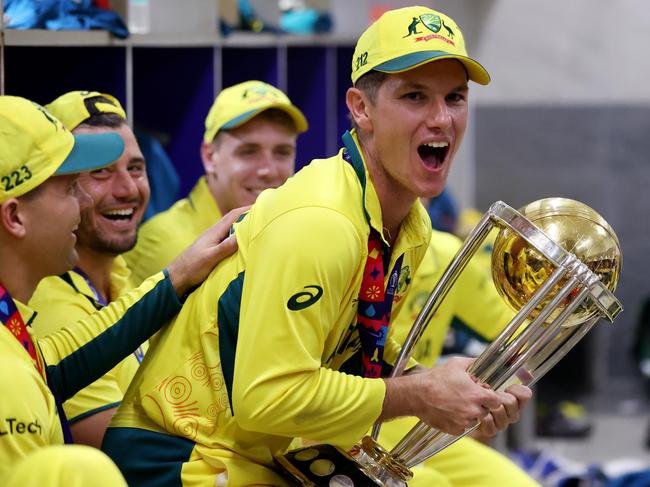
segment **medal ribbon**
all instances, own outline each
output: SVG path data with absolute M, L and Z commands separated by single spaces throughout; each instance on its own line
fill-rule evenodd
M 387 287 L 385 281 L 384 256 L 381 237 L 375 229 L 371 228 L 368 244 L 368 257 L 366 262 L 358 300 L 357 328 L 360 336 L 363 370 L 364 377 L 373 378 L 381 377 L 384 364 L 383 354 L 389 326 L 393 300 L 398 283 L 403 259 L 403 254 L 398 258 L 390 275 Z
M 73 442 L 62 403 L 56 391 L 51 387 L 47 380 L 42 356 L 36 352 L 36 348 L 33 342 L 22 317 L 13 299 L 7 290 L 0 283 L 0 320 L 9 330 L 24 348 L 30 356 L 37 370 L 50 389 L 54 397 L 61 425 L 65 443 L 68 444 Z
M 382 376 L 382 369 L 386 364 L 383 359 L 383 354 L 389 326 L 394 295 L 397 288 L 404 255 L 399 256 L 390 275 L 387 287 L 385 280 L 385 267 L 389 267 L 391 251 L 389 247 L 383 244 L 382 238 L 378 231 L 373 228 L 370 222 L 370 216 L 365 208 L 366 180 L 365 170 L 361 156 L 351 134 L 347 131 L 342 138 L 346 146 L 341 155 L 353 168 L 362 186 L 362 202 L 370 230 L 368 245 L 368 253 L 358 299 L 357 328 L 360 339 L 363 376 L 369 378 L 378 378 Z
M 47 382 L 41 356 L 37 354 L 36 349 L 22 317 L 18 310 L 16 305 L 13 299 L 7 290 L 0 284 L 0 320 L 4 326 L 8 329 L 24 348 L 31 358 L 35 367 L 43 379 Z

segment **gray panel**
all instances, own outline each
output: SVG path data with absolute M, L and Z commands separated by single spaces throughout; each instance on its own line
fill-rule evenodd
M 595 371 L 620 378 L 634 376 L 636 371 L 630 358 L 630 348 L 642 299 L 650 295 L 650 261 L 648 257 L 650 226 L 650 107 L 605 106 L 601 107 L 564 107 L 537 106 L 515 107 L 483 106 L 476 109 L 477 204 L 482 210 L 498 199 L 516 207 L 543 197 L 560 196 L 576 199 L 588 204 L 606 218 L 618 234 L 624 255 L 623 269 L 617 294 L 625 306 L 625 311 L 612 327 L 600 325 L 597 350 L 607 350 L 608 363 L 598 357 L 594 362 Z

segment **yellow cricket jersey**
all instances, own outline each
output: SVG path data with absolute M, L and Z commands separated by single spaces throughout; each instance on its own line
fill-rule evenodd
M 357 302 L 367 256 L 370 225 L 381 234 L 383 226 L 379 201 L 354 137 L 348 133 L 344 139 L 351 163 L 344 160 L 343 151 L 332 158 L 314 161 L 277 189 L 263 192 L 245 218 L 235 226 L 239 252 L 222 262 L 187 300 L 174 323 L 151 341 L 149 350 L 105 436 L 103 446 L 133 486 L 166 485 L 285 485 L 273 470 L 273 456 L 284 452 L 295 436 L 349 447 L 364 435 L 381 412 L 386 388 L 382 379 L 366 379 L 340 370 L 360 371 L 360 342 L 356 328 Z M 402 253 L 404 257 L 397 295 L 402 297 L 408 288 L 407 274 L 413 272 L 424 255 L 430 235 L 430 220 L 418 201 L 403 223 L 391 254 L 390 270 Z M 399 348 L 389 335 L 383 357 L 389 363 L 394 362 Z
M 38 336 L 45 336 L 58 330 L 68 324 L 85 318 L 103 307 L 98 301 L 86 279 L 77 272 L 70 271 L 62 276 L 47 277 L 40 282 L 29 303 L 30 307 L 39 312 L 31 325 Z M 63 406 L 69 422 L 74 422 L 119 404 L 144 356 L 147 347 L 145 343 L 105 375 L 70 398 Z M 123 258 L 118 255 L 114 262 L 111 274 L 111 299 L 116 299 L 133 288 L 130 279 L 130 272 Z
M 123 255 L 131 271 L 131 279 L 136 284 L 166 267 L 206 229 L 217 222 L 222 216 L 214 198 L 210 192 L 205 177 L 201 177 L 187 198 L 178 201 L 169 209 L 155 216 L 143 224 L 138 231 L 138 239 L 135 247 Z
M 0 326 L 0 387 L 3 392 L 0 396 L 0 486 L 3 477 L 14 464 L 31 452 L 44 446 L 64 443 L 63 432 L 56 405 L 55 395 L 63 402 L 107 372 L 154 333 L 179 310 L 181 305 L 165 271 L 147 280 L 137 289 L 83 320 L 75 322 L 50 335 L 37 339 L 31 327 L 35 312 L 16 300 L 17 307 L 35 344 L 37 353 L 45 364 L 47 384 L 36 370 L 30 356 L 5 326 Z

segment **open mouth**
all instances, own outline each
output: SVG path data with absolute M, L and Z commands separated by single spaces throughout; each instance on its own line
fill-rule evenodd
M 127 209 L 111 210 L 102 212 L 102 216 L 107 219 L 113 221 L 130 221 L 133 217 L 135 213 L 135 209 L 131 208 Z
M 442 166 L 446 158 L 449 148 L 449 142 L 429 142 L 429 143 L 420 145 L 418 148 L 418 153 L 426 166 L 432 169 L 436 169 Z

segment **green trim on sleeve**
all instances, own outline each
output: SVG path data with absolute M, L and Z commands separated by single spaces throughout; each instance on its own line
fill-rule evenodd
M 231 412 L 234 414 L 232 403 L 232 390 L 234 374 L 234 368 L 239 327 L 241 300 L 245 273 L 243 271 L 230 283 L 225 291 L 219 299 L 218 306 L 219 349 L 221 361 L 221 366 L 228 395 Z
M 89 410 L 83 413 L 72 418 L 68 418 L 68 423 L 72 425 L 73 424 L 78 422 L 86 418 L 112 408 L 116 408 L 120 406 L 121 401 L 117 401 L 100 407 Z
M 165 278 L 159 281 L 137 301 L 125 311 L 119 319 L 112 324 L 108 325 L 92 339 L 56 364 L 47 366 L 48 382 L 63 402 L 105 374 L 121 361 L 132 353 L 144 342 L 167 323 L 182 307 L 165 269 Z M 104 323 L 120 309 L 122 300 L 128 300 L 133 293 L 138 293 L 137 289 L 76 324 L 86 326 L 85 330 L 104 325 L 98 320 L 103 319 Z M 66 332 L 74 332 L 75 327 L 68 327 Z

